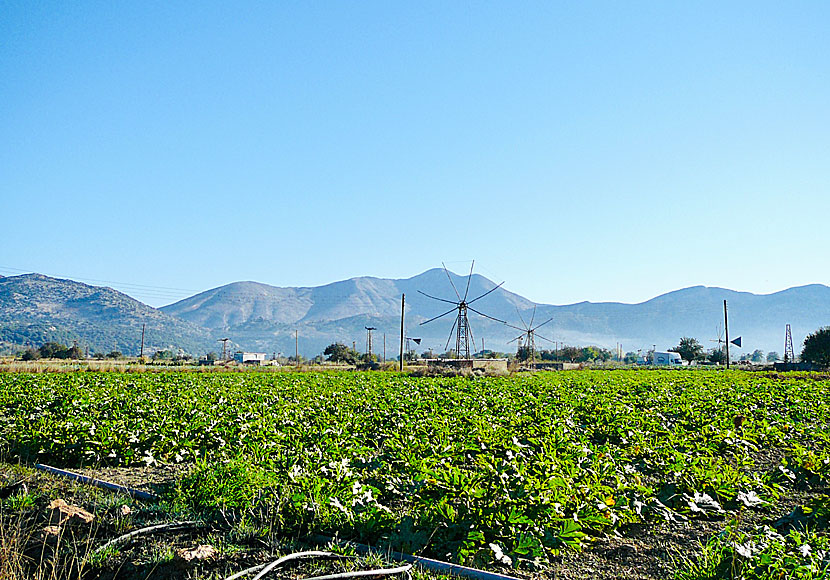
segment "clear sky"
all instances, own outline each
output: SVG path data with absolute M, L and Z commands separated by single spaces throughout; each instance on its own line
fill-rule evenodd
M 763 294 L 806 283 L 830 284 L 830 2 L 206 2 L 0 2 L 0 275 L 34 272 L 111 285 L 156 307 L 232 281 L 251 280 L 281 286 L 312 286 L 363 275 L 403 279 L 444 263 L 462 273 L 475 258 L 478 272 L 539 303 L 565 304 L 584 300 L 638 302 L 681 287 L 704 284 Z

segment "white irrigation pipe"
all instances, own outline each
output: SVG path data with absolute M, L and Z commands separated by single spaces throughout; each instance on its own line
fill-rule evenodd
M 276 567 L 285 562 L 296 559 L 310 557 L 330 557 L 335 558 L 339 556 L 331 552 L 323 551 L 304 551 L 290 554 L 282 557 L 275 561 L 267 565 L 255 576 L 253 580 L 259 580 L 265 576 L 269 572 Z
M 395 568 L 366 570 L 348 572 L 326 575 L 317 576 L 303 579 L 304 580 L 337 580 L 367 576 L 382 576 L 406 573 L 414 566 L 410 563 L 400 567 Z
M 260 578 L 265 574 L 275 567 L 283 563 L 291 560 L 309 557 L 321 557 L 344 558 L 345 556 L 335 554 L 331 552 L 317 551 L 306 551 L 302 552 L 298 552 L 286 555 L 271 563 L 262 564 L 243 570 L 228 577 L 224 580 L 236 580 L 242 577 L 263 570 L 256 578 Z
M 159 531 L 178 531 L 203 525 L 203 522 L 197 521 L 184 521 L 165 524 L 159 524 L 135 530 L 111 540 L 95 550 L 93 554 L 99 553 L 112 546 L 121 544 L 126 542 L 137 536 L 150 534 Z
M 476 580 L 520 580 L 519 578 L 498 573 L 480 570 L 464 566 L 398 552 L 394 552 L 387 555 L 392 559 L 409 562 L 431 571 L 447 573 Z M 373 553 L 386 554 L 386 553 L 355 542 L 338 540 L 329 537 L 318 535 L 313 538 L 322 543 L 331 543 L 345 547 L 351 547 L 360 553 Z
M 155 494 L 127 487 L 82 475 L 72 472 L 41 464 L 35 464 L 34 468 L 40 470 L 56 475 L 72 479 L 91 485 L 111 490 L 112 491 L 126 493 L 138 499 L 151 501 L 158 500 L 160 497 Z

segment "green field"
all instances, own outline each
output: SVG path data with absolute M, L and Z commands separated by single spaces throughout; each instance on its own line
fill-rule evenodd
M 776 507 L 796 490 L 823 489 L 830 474 L 830 380 L 814 375 L 711 371 L 578 371 L 494 378 L 420 378 L 384 373 L 89 373 L 0 375 L 0 445 L 7 456 L 64 467 L 169 463 L 186 466 L 171 499 L 201 512 L 242 510 L 266 502 L 278 516 L 275 525 L 281 534 L 324 533 L 389 544 L 397 550 L 424 554 L 480 566 L 508 564 L 529 569 L 615 533 L 625 535 L 630 527 L 697 519 L 739 521 L 748 513 L 776 514 Z M 733 530 L 751 549 L 737 541 L 709 548 L 737 561 L 745 551 L 744 569 L 770 570 L 788 554 L 796 558 L 787 571 L 806 566 L 804 578 L 818 578 L 826 564 L 826 497 L 814 494 L 814 507 L 805 508 L 810 525 L 762 545 L 763 530 Z

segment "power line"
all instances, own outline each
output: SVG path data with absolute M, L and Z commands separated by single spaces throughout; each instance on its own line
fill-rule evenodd
M 63 274 L 44 274 L 31 269 L 23 269 L 6 266 L 0 266 L 0 271 L 12 275 L 19 275 L 33 273 L 37 273 L 55 278 L 69 279 L 81 282 L 89 282 L 109 284 L 128 289 L 133 292 L 158 297 L 177 297 L 188 296 L 199 293 L 199 291 L 188 289 L 147 285 L 108 280 L 80 277 Z

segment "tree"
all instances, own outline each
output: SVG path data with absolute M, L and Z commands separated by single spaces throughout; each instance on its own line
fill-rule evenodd
M 83 350 L 76 344 L 69 348 L 64 351 L 65 357 L 61 358 L 66 358 L 74 360 L 78 360 L 85 359 L 85 354 Z
M 636 352 L 630 351 L 625 353 L 623 360 L 624 365 L 625 364 L 633 364 L 637 362 L 638 358 L 638 356 Z
M 528 346 L 522 346 L 518 348 L 516 355 L 516 360 L 522 362 L 530 360 L 531 356 L 531 348 Z
M 707 361 L 718 364 L 725 364 L 726 360 L 726 356 L 724 348 L 715 348 L 710 351 L 707 357 Z
M 29 348 L 21 354 L 21 360 L 25 361 L 36 360 L 40 359 L 41 357 L 39 350 L 33 348 Z
M 679 353 L 682 359 L 690 363 L 694 361 L 704 360 L 705 356 L 703 346 L 694 338 L 684 336 L 681 338 L 678 346 L 669 349 L 669 351 Z
M 822 327 L 806 337 L 801 355 L 801 360 L 822 367 L 830 367 L 830 327 Z
M 755 363 L 763 362 L 764 360 L 764 353 L 761 349 L 756 349 L 749 357 L 752 362 L 757 362 Z
M 780 358 L 779 354 L 775 351 L 771 351 L 767 354 L 766 358 L 767 362 L 775 362 L 779 360 L 780 360 Z
M 354 364 L 358 357 L 358 353 L 352 349 L 341 343 L 336 343 L 328 345 L 322 353 L 329 358 L 326 359 L 331 362 L 343 362 L 349 364 Z
M 55 342 L 47 342 L 40 347 L 39 350 L 41 357 L 46 358 L 67 358 L 64 353 L 68 350 L 65 345 Z

